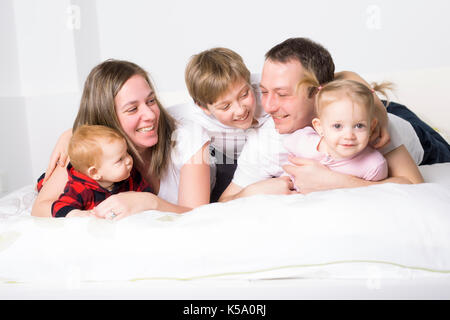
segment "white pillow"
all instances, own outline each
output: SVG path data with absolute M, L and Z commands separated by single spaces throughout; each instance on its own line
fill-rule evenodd
M 0 259 L 0 278 L 9 281 L 44 283 L 63 282 L 74 277 L 80 281 L 93 281 L 147 279 L 204 279 L 215 278 L 238 279 L 256 279 L 294 277 L 354 279 L 385 278 L 450 277 L 450 216 L 448 212 L 450 195 L 449 184 L 426 183 L 418 185 L 386 184 L 363 188 L 333 190 L 306 195 L 278 196 L 256 196 L 228 202 L 205 205 L 183 215 L 158 212 L 146 212 L 115 222 L 91 218 L 51 219 L 22 217 L 3 219 L 0 228 L 2 243 Z M 448 164 L 440 167 L 441 171 L 450 169 Z

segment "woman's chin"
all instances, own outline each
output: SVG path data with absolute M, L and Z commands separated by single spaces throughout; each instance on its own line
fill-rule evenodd
M 139 141 L 135 142 L 135 144 L 138 150 L 144 151 L 144 150 L 153 146 L 157 144 L 158 142 L 158 137 L 156 136 L 157 137 L 153 137 L 150 139 L 140 139 Z

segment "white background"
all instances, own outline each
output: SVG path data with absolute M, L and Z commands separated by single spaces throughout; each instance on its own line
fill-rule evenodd
M 75 117 L 84 80 L 92 67 L 108 58 L 126 59 L 135 62 L 149 71 L 158 91 L 172 103 L 185 94 L 184 69 L 190 56 L 203 50 L 217 46 L 229 47 L 241 54 L 252 73 L 260 73 L 265 52 L 273 46 L 289 37 L 298 36 L 308 37 L 322 44 L 331 51 L 337 70 L 354 70 L 370 80 L 386 79 L 396 81 L 398 101 L 406 104 L 426 120 L 432 120 L 433 125 L 444 130 L 449 129 L 450 86 L 446 76 L 450 70 L 450 31 L 450 0 L 409 1 L 365 0 L 321 1 L 314 4 L 310 1 L 266 0 L 253 1 L 233 0 L 188 0 L 149 1 L 131 0 L 0 0 L 0 7 L 0 150 L 0 195 L 33 182 L 45 170 L 48 158 L 59 134 L 64 130 L 70 128 Z

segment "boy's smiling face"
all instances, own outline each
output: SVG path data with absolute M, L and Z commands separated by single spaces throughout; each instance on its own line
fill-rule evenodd
M 218 121 L 227 126 L 242 129 L 248 129 L 252 124 L 254 116 L 256 104 L 255 95 L 252 88 L 244 79 L 240 79 L 229 87 L 228 91 L 218 98 L 216 102 L 212 104 L 208 104 L 206 108 L 202 108 L 205 113 L 209 115 L 213 115 Z

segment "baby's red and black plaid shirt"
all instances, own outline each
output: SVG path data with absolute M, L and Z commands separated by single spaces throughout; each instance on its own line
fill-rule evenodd
M 110 196 L 121 192 L 132 191 L 152 192 L 150 187 L 137 170 L 133 168 L 130 174 L 129 178 L 114 184 L 112 192 L 100 186 L 96 181 L 85 175 L 75 170 L 70 163 L 67 168 L 68 174 L 68 181 L 65 187 L 64 192 L 52 205 L 52 217 L 64 217 L 71 211 L 75 209 L 84 210 L 90 210 Z M 38 192 L 42 187 L 42 185 L 44 174 L 38 179 L 37 188 Z

